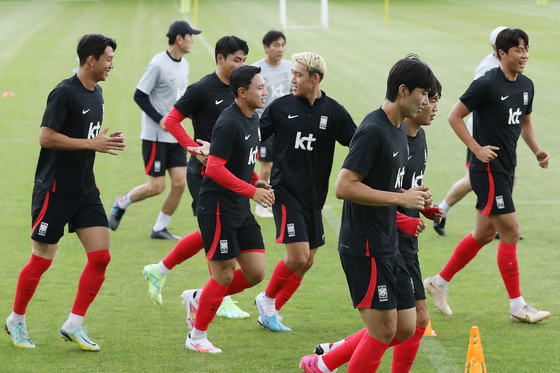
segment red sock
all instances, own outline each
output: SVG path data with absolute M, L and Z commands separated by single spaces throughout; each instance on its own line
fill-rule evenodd
M 510 299 L 516 298 L 521 296 L 520 285 L 520 280 L 518 266 L 518 261 L 516 257 L 516 244 L 511 244 L 499 243 L 498 247 L 497 262 L 501 275 Z
M 50 267 L 52 260 L 46 259 L 32 254 L 30 259 L 20 272 L 16 290 L 16 293 L 14 302 L 13 311 L 18 314 L 24 315 L 29 302 L 34 294 L 43 273 Z
M 391 373 L 408 373 L 410 370 L 417 354 L 420 344 L 426 328 L 423 328 L 419 326 L 416 326 L 416 330 L 414 335 L 410 338 L 394 347 L 393 351 L 392 368 Z
M 228 292 L 228 288 L 220 284 L 211 278 L 209 280 L 202 290 L 196 315 L 194 326 L 197 330 L 206 331 L 209 325 L 215 317 L 216 313 L 222 302 L 224 297 Z
M 88 260 L 79 281 L 78 290 L 72 309 L 72 313 L 84 317 L 89 306 L 94 300 L 104 281 L 106 268 L 109 263 L 111 258 L 109 250 L 100 250 L 88 253 L 87 254 Z
M 235 294 L 241 292 L 246 289 L 252 287 L 252 285 L 248 283 L 243 274 L 241 269 L 236 269 L 234 272 L 234 277 L 228 289 L 228 291 L 226 295 L 230 295 Z
M 361 373 L 365 372 L 372 373 L 377 371 L 382 357 L 389 345 L 377 340 L 369 335 L 368 333 L 364 333 L 363 337 L 354 352 L 350 360 L 347 372 L 350 373 Z
M 444 279 L 449 282 L 450 282 L 454 275 L 467 265 L 477 254 L 478 252 L 483 246 L 476 241 L 470 233 L 462 239 L 456 247 L 452 255 L 445 266 L 439 274 Z
M 177 265 L 183 262 L 198 253 L 204 247 L 201 235 L 199 229 L 181 239 L 162 261 L 166 268 L 170 270 Z
M 275 298 L 285 285 L 289 278 L 295 273 L 288 269 L 284 262 L 283 258 L 277 264 L 274 271 L 269 283 L 265 291 L 266 295 L 271 298 Z
M 336 369 L 350 360 L 356 348 L 368 329 L 365 328 L 346 338 L 345 337 L 345 342 L 329 352 L 325 355 L 322 356 L 323 363 L 327 366 L 328 369 L 332 371 Z
M 300 286 L 303 278 L 293 274 L 288 280 L 280 291 L 275 298 L 275 308 L 279 311 L 292 296 Z

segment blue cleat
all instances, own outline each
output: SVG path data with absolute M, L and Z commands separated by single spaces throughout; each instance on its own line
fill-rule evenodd
M 286 332 L 293 331 L 288 327 L 284 326 L 280 321 L 278 316 L 278 312 L 275 308 L 274 299 L 270 298 L 266 296 L 265 292 L 260 292 L 255 299 L 255 303 L 257 307 L 259 312 L 258 323 L 259 326 L 274 332 Z

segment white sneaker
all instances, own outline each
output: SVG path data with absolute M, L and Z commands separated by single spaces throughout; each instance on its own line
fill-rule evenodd
M 214 346 L 208 341 L 207 337 L 195 339 L 191 339 L 191 333 L 189 333 L 186 340 L 185 345 L 188 350 L 197 351 L 203 353 L 221 353 L 222 350 Z
M 258 204 L 257 205 L 255 211 L 255 215 L 262 218 L 273 218 L 274 216 L 270 208 L 265 208 L 262 206 Z
M 182 302 L 186 307 L 187 315 L 187 319 L 185 320 L 188 324 L 188 328 L 191 329 L 194 327 L 194 323 L 198 306 L 198 302 L 194 298 L 194 293 L 197 291 L 201 291 L 201 289 L 191 289 L 189 290 L 185 290 L 180 297 L 182 298 Z
M 447 302 L 448 293 L 447 289 L 441 289 L 435 285 L 435 276 L 429 277 L 425 279 L 423 284 L 426 292 L 431 295 L 437 309 L 444 314 L 448 315 L 452 315 L 452 311 L 449 306 Z
M 549 318 L 551 314 L 547 311 L 538 310 L 527 303 L 520 311 L 514 314 L 510 311 L 510 319 L 515 322 L 529 323 L 534 324 Z

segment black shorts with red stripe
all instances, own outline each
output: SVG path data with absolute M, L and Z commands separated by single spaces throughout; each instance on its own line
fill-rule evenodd
M 488 166 L 487 171 L 482 172 L 469 170 L 471 185 L 473 190 L 477 196 L 476 208 L 480 211 L 482 215 L 500 215 L 515 212 L 515 208 L 512 195 L 513 188 L 514 174 L 511 175 L 499 172 L 492 172 Z
M 311 249 L 314 249 L 324 245 L 325 241 L 324 229 L 322 221 L 322 213 L 320 209 L 298 209 L 289 207 L 276 202 L 272 207 L 274 215 L 274 219 L 276 224 L 276 243 L 281 243 L 308 242 Z
M 75 232 L 76 229 L 100 226 L 108 228 L 108 220 L 100 198 L 100 194 L 98 188 L 90 193 L 79 196 L 63 195 L 35 186 L 33 190 L 32 201 L 32 227 L 31 238 L 36 241 L 42 243 L 53 244 L 57 243 L 64 234 L 64 228 L 67 223 L 69 233 Z
M 197 216 L 200 231 L 203 241 L 207 259 L 216 260 L 227 260 L 236 258 L 243 252 L 260 252 L 264 253 L 264 243 L 260 226 L 251 213 L 238 217 L 220 215 L 200 214 L 200 212 Z
M 145 174 L 156 177 L 165 175 L 166 170 L 175 167 L 187 167 L 187 155 L 186 150 L 179 143 L 168 143 L 145 140 L 142 140 L 142 150 L 145 167 Z
M 354 308 L 374 309 L 378 310 L 403 309 L 407 309 L 415 307 L 414 291 L 410 276 L 401 257 L 378 257 L 380 258 L 355 256 L 339 253 L 342 266 L 346 276 L 349 289 Z

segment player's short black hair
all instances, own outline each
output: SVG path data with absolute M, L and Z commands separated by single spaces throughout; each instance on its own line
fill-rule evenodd
M 235 36 L 224 36 L 217 41 L 215 48 L 215 57 L 216 63 L 218 55 L 222 55 L 226 59 L 231 54 L 233 54 L 240 50 L 242 50 L 247 56 L 249 52 L 249 48 L 247 42 Z
M 261 68 L 257 66 L 248 65 L 244 65 L 234 69 L 230 74 L 230 88 L 232 92 L 237 99 L 238 95 L 238 88 L 242 87 L 248 90 L 251 82 L 255 75 L 261 73 Z
M 78 43 L 77 48 L 77 52 L 80 62 L 80 66 L 83 66 L 89 56 L 93 56 L 97 60 L 99 60 L 100 56 L 104 54 L 105 50 L 108 46 L 112 47 L 113 51 L 115 51 L 117 47 L 117 44 L 115 40 L 104 35 L 100 34 L 87 34 L 82 36 Z
M 514 29 L 506 28 L 499 33 L 496 39 L 496 49 L 499 59 L 499 50 L 503 51 L 507 54 L 510 48 L 519 46 L 519 41 L 520 39 L 524 41 L 526 47 L 530 46 L 529 45 L 529 38 L 527 34 L 523 30 L 519 29 Z
M 411 93 L 416 88 L 431 90 L 434 85 L 435 77 L 432 71 L 427 64 L 420 60 L 418 56 L 414 54 L 410 54 L 398 61 L 391 69 L 387 80 L 387 84 L 386 99 L 392 102 L 396 102 L 399 86 L 403 83 Z
M 435 78 L 433 87 L 430 90 L 428 96 L 430 98 L 436 97 L 441 98 L 442 94 L 442 86 L 438 79 L 436 78 Z
M 286 40 L 285 34 L 280 31 L 275 30 L 271 30 L 265 34 L 262 41 L 264 46 L 265 44 L 268 48 L 274 42 L 282 38 L 283 38 L 285 42 Z

